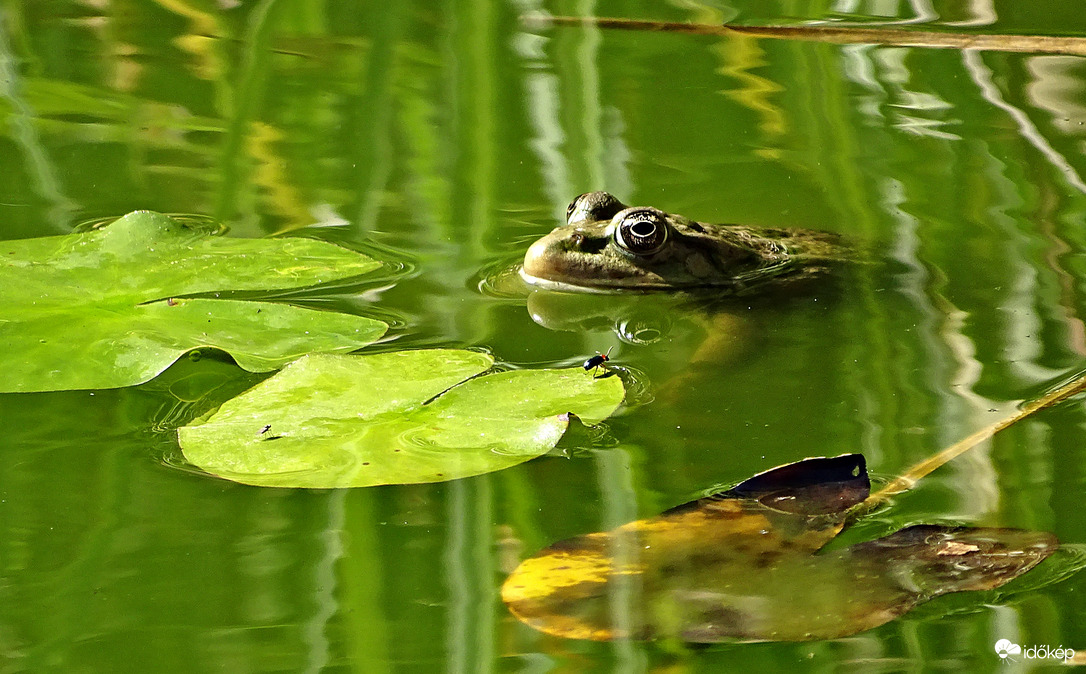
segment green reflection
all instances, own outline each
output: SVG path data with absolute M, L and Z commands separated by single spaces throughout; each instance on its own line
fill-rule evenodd
M 642 372 L 653 400 L 609 424 L 620 446 L 539 459 L 477 484 L 379 488 L 371 495 L 279 494 L 196 477 L 170 466 L 178 449 L 153 431 L 191 413 L 184 406 L 224 364 L 208 359 L 191 364 L 192 388 L 3 396 L 0 405 L 0 649 L 24 669 L 163 670 L 301 670 L 321 664 L 345 671 L 479 669 L 748 669 L 949 666 L 995 669 L 994 640 L 1063 644 L 1086 631 L 1083 579 L 1021 595 L 1006 609 L 949 612 L 944 600 L 848 642 L 713 648 L 680 656 L 655 647 L 557 643 L 521 632 L 495 602 L 497 559 L 683 502 L 707 488 L 806 456 L 864 451 L 876 476 L 889 476 L 967 434 L 1084 360 L 1085 203 L 1075 178 L 1084 172 L 1080 59 L 564 29 L 526 32 L 516 20 L 520 10 L 701 21 L 722 3 L 460 3 L 208 2 L 20 3 L 2 3 L 5 73 L 0 115 L 0 238 L 31 238 L 140 208 L 225 217 L 240 237 L 298 229 L 351 246 L 371 242 L 411 252 L 416 272 L 402 284 L 351 299 L 403 317 L 402 346 L 481 347 L 514 365 L 573 366 L 616 343 L 615 364 Z M 741 327 L 717 326 L 683 306 L 650 307 L 667 321 L 668 338 L 618 343 L 614 306 L 606 329 L 551 330 L 532 321 L 523 301 L 480 294 L 471 279 L 495 261 L 513 260 L 556 224 L 573 195 L 608 188 L 626 201 L 655 204 L 707 221 L 834 230 L 857 240 L 888 261 L 884 270 L 862 270 L 835 301 L 740 306 Z M 1053 531 L 1066 543 L 1084 541 L 1082 406 L 1070 402 L 1003 436 L 902 499 L 871 539 L 920 520 Z M 933 5 L 940 21 L 972 21 L 1007 32 L 1085 34 L 1074 4 Z M 915 6 L 824 3 L 730 5 L 727 20 L 766 24 L 811 19 L 915 20 Z

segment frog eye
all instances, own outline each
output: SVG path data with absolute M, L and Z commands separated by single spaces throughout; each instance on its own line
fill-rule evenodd
M 611 220 L 615 214 L 627 207 L 612 195 L 603 191 L 596 191 L 579 195 L 567 206 L 567 226 L 584 222 L 591 222 Z
M 655 209 L 649 208 L 639 208 L 625 210 L 616 216 L 617 224 L 614 229 L 614 239 L 617 245 L 627 251 L 636 255 L 649 255 L 657 252 L 666 244 L 669 228 L 663 213 Z

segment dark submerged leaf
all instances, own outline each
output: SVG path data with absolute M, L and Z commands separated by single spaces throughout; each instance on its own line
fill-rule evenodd
M 866 468 L 866 461 L 862 454 L 849 454 L 831 458 L 811 458 L 769 470 L 746 480 L 725 493 L 730 497 L 755 499 L 768 507 L 798 514 L 824 514 L 842 512 L 858 504 L 867 498 L 870 492 L 870 482 Z
M 728 491 L 673 508 L 657 517 L 633 522 L 616 529 L 560 541 L 524 561 L 507 579 L 501 593 L 511 612 L 528 625 L 552 635 L 592 640 L 673 637 L 695 642 L 784 640 L 793 641 L 843 637 L 882 624 L 943 593 L 996 588 L 1030 569 L 1056 549 L 1057 542 L 1051 534 L 1005 529 L 975 529 L 929 526 L 909 527 L 884 538 L 825 553 L 815 554 L 844 528 L 856 506 L 864 501 L 870 489 L 862 455 L 809 459 L 762 473 Z

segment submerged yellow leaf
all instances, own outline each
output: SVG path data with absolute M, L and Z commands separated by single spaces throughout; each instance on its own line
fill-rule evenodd
M 861 455 L 847 455 L 830 459 L 809 459 L 764 473 L 723 494 L 679 506 L 659 516 L 555 543 L 522 563 L 507 579 L 502 589 L 503 600 L 518 619 L 543 633 L 566 638 L 600 640 L 675 637 L 694 642 L 835 639 L 875 627 L 942 593 L 996 588 L 1030 569 L 1057 549 L 1057 542 L 1051 534 L 1007 529 L 974 529 L 920 525 L 904 529 L 884 538 L 828 553 L 818 551 L 844 528 L 854 509 L 868 496 L 869 484 Z

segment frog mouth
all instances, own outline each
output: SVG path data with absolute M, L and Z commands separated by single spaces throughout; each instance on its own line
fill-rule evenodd
M 520 277 L 528 284 L 535 287 L 553 291 L 604 294 L 613 294 L 628 290 L 620 287 L 592 286 L 564 282 L 532 275 L 527 273 L 522 266 L 519 270 Z
M 600 272 L 602 252 L 593 250 L 585 251 L 585 243 L 575 244 L 573 250 L 566 236 L 560 238 L 552 235 L 541 239 L 531 245 L 525 255 L 519 274 L 526 283 L 536 287 L 567 292 L 613 293 L 647 291 L 665 289 L 669 286 L 653 284 L 640 276 L 620 274 L 607 275 Z

